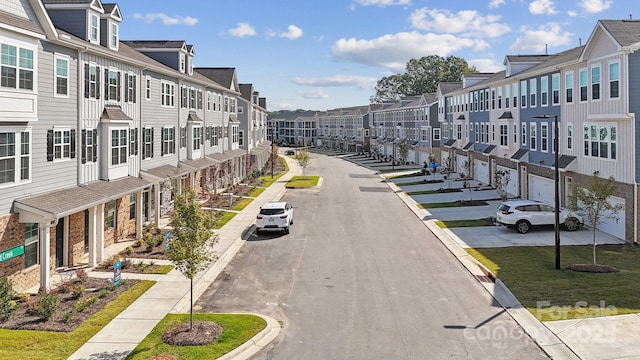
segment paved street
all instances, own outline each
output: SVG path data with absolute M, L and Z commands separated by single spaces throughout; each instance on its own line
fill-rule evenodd
M 407 207 L 374 172 L 337 158 L 314 154 L 306 173 L 322 175 L 323 183 L 321 189 L 289 190 L 282 199 L 295 204 L 295 222 L 289 235 L 270 234 L 258 236 L 251 235 L 236 256 L 199 299 L 195 306 L 200 311 L 223 312 L 257 312 L 273 317 L 283 323 L 283 333 L 257 355 L 256 359 L 485 359 L 540 359 L 546 356 L 511 317 Z

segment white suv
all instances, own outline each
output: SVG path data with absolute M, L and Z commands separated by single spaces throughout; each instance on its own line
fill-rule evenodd
M 258 235 L 261 231 L 276 230 L 283 230 L 285 234 L 289 234 L 289 228 L 293 223 L 293 217 L 294 213 L 293 206 L 286 202 L 277 202 L 268 202 L 260 208 L 260 211 L 256 219 L 256 232 Z
M 529 200 L 516 200 L 503 202 L 498 208 L 496 216 L 496 221 L 500 224 L 513 227 L 519 232 L 523 234 L 527 233 L 532 226 L 547 225 L 555 225 L 555 207 L 540 202 Z M 565 208 L 560 208 L 559 215 L 559 223 L 566 229 L 570 231 L 574 231 L 584 224 L 582 217 L 575 213 Z

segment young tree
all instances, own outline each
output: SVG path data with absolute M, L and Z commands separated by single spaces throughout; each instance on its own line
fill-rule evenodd
M 401 164 L 405 163 L 407 158 L 408 158 L 409 152 L 409 144 L 405 141 L 401 141 L 398 145 L 398 154 L 401 161 L 400 164 Z
M 469 191 L 470 197 L 470 201 L 473 201 L 473 189 L 471 186 L 471 181 L 468 179 L 471 179 L 471 162 L 469 161 L 465 161 L 464 163 L 464 167 L 467 173 L 462 176 L 465 178 L 463 185 L 463 187 L 468 189 Z
M 172 215 L 171 222 L 173 229 L 173 239 L 170 243 L 167 255 L 169 259 L 183 275 L 189 279 L 191 296 L 190 303 L 190 320 L 191 330 L 193 330 L 193 279 L 197 273 L 206 269 L 210 263 L 218 259 L 213 250 L 213 246 L 218 240 L 213 231 L 215 221 L 211 213 L 203 210 L 197 201 L 195 191 L 190 190 L 182 194 L 177 194 L 175 200 L 175 210 Z
M 496 189 L 498 193 L 501 197 L 502 202 L 503 201 L 507 200 L 508 193 L 507 192 L 507 187 L 510 181 L 510 172 L 503 170 L 497 170 L 495 173 L 495 179 Z
M 590 185 L 586 189 L 578 186 L 572 183 L 570 189 L 570 194 L 569 199 L 572 208 L 581 210 L 585 217 L 585 221 L 592 227 L 593 233 L 593 265 L 597 264 L 596 257 L 596 226 L 607 220 L 618 220 L 617 214 L 623 209 L 623 204 L 611 204 L 607 199 L 614 194 L 616 190 L 615 179 L 611 177 L 604 179 L 597 176 L 593 175 Z
M 310 154 L 307 149 L 303 149 L 299 150 L 294 158 L 302 169 L 303 171 L 303 178 L 304 176 L 304 171 L 309 164 L 311 160 Z

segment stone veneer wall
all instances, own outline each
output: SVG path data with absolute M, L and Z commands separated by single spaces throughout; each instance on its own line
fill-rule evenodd
M 0 276 L 6 276 L 12 281 L 14 291 L 23 292 L 39 283 L 39 266 L 34 265 L 28 269 L 24 269 L 24 256 L 20 256 L 0 263 Z M 19 214 L 8 214 L 0 218 L 0 251 L 2 251 L 18 246 L 24 243 L 24 224 L 18 222 Z
M 74 266 L 83 262 L 85 254 L 84 247 L 84 235 L 85 222 L 84 211 L 69 215 L 69 237 L 68 241 L 69 243 L 68 266 Z

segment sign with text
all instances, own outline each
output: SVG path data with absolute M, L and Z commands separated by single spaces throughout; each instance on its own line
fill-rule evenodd
M 171 232 L 167 232 L 164 234 L 165 238 L 165 250 L 169 250 L 169 245 L 171 234 Z
M 115 285 L 119 285 L 121 281 L 121 275 L 122 263 L 123 262 L 119 261 L 114 264 L 114 279 L 113 284 Z
M 3 262 L 22 255 L 24 254 L 24 245 L 21 245 L 16 247 L 0 252 L 0 262 Z

